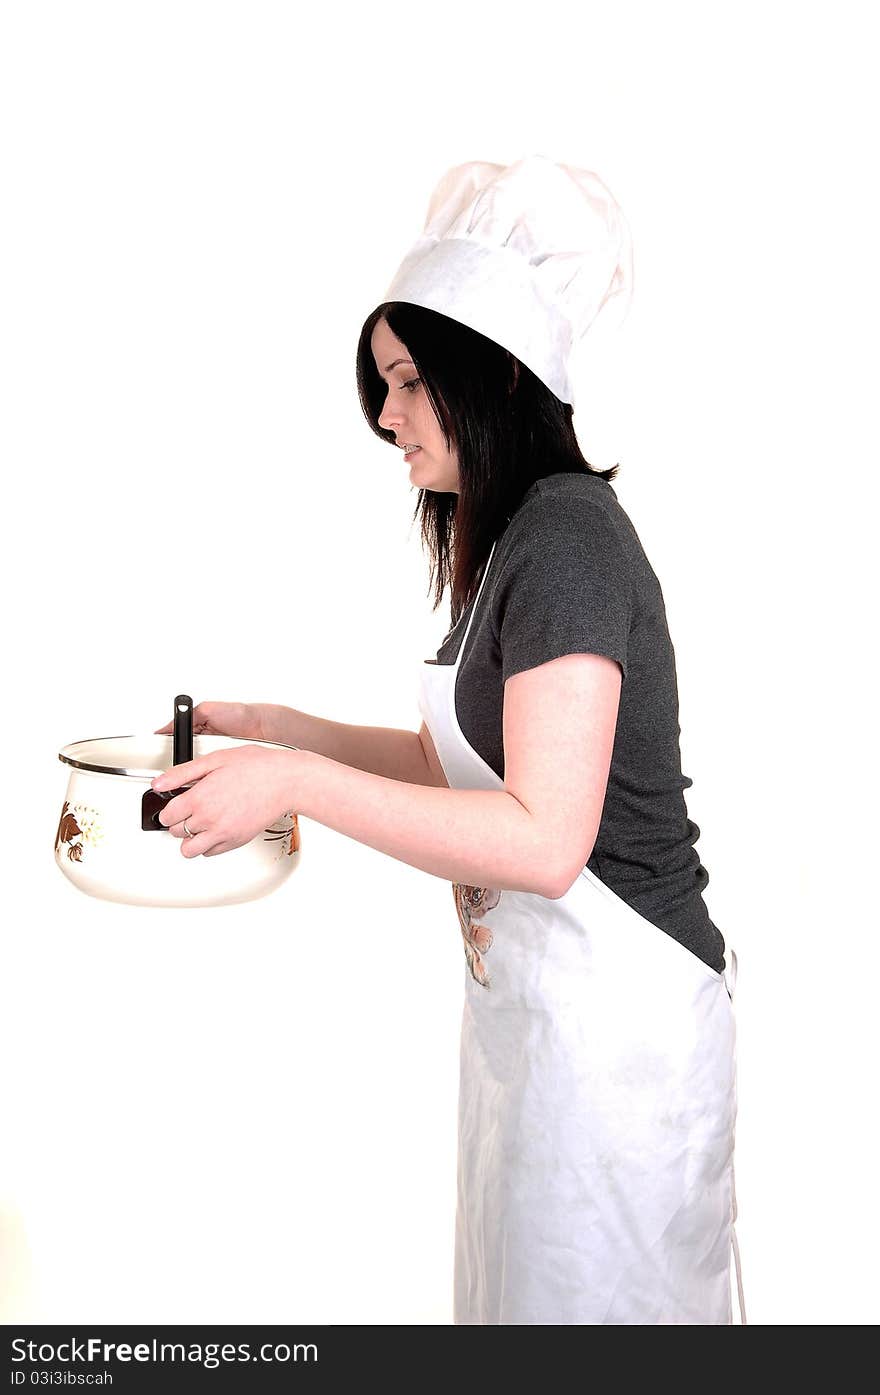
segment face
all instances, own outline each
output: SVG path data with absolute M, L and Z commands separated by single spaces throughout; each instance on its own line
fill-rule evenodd
M 458 463 L 455 452 L 448 449 L 439 423 L 405 346 L 396 336 L 384 320 L 380 319 L 375 326 L 371 338 L 371 348 L 379 375 L 387 384 L 385 402 L 378 419 L 379 426 L 393 432 L 398 446 L 419 446 L 407 462 L 411 482 L 419 487 L 445 493 L 459 493 Z

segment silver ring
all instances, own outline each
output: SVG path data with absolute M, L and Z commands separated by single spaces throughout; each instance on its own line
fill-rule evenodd
M 187 826 L 186 820 L 184 817 L 183 824 L 184 833 L 186 837 L 193 837 L 196 835 L 189 830 Z

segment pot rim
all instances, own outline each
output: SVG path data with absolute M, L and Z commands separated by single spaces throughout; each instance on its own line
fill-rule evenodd
M 102 742 L 132 739 L 142 739 L 136 734 L 129 733 L 124 735 L 96 738 L 90 738 L 68 744 L 58 754 L 59 760 L 74 768 L 99 773 L 152 779 L 156 775 L 161 774 L 166 767 L 119 767 L 80 760 L 67 753 L 73 750 Z M 292 750 L 300 749 L 287 744 L 271 741 L 212 735 L 205 738 L 210 741 L 229 742 L 229 748 L 240 745 L 254 745 L 280 749 Z

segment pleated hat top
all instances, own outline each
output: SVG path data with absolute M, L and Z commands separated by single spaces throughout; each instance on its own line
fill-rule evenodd
M 532 153 L 507 166 L 479 161 L 456 165 L 442 176 L 431 196 L 423 232 L 405 256 L 382 299 L 420 305 L 461 322 L 512 352 L 563 402 L 574 403 L 568 363 L 573 350 L 597 323 L 604 329 L 619 329 L 630 309 L 633 281 L 631 234 L 626 219 L 609 189 L 596 174 Z

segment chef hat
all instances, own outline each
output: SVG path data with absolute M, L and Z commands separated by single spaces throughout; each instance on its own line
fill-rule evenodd
M 619 327 L 629 310 L 632 293 L 632 249 L 629 228 L 620 207 L 598 175 L 532 153 L 507 166 L 478 161 L 454 166 L 441 178 L 432 194 L 422 234 L 406 255 L 382 300 L 403 301 L 426 307 L 461 322 L 509 350 L 564 402 L 574 401 L 567 363 L 571 353 L 598 318 L 603 327 Z

